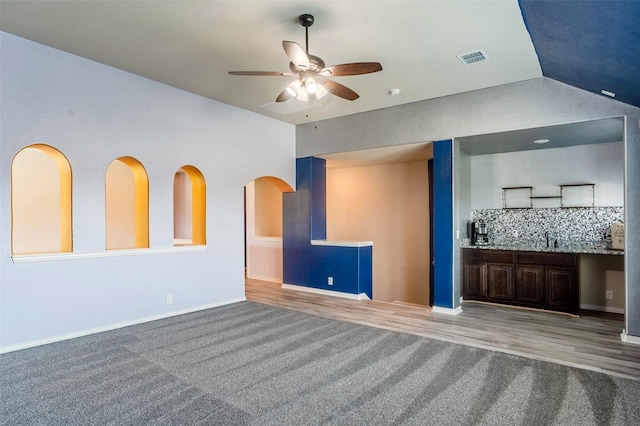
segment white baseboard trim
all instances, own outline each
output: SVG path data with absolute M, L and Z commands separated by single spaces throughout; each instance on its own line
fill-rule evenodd
M 640 345 L 640 337 L 626 334 L 626 330 L 623 330 L 621 334 L 621 340 L 626 343 L 637 345 Z
M 625 312 L 624 308 L 619 308 L 606 306 L 596 305 L 585 304 L 581 304 L 580 307 L 581 309 L 597 311 L 613 313 L 622 314 L 626 313 Z
M 461 313 L 463 309 L 459 306 L 455 308 L 445 308 L 436 306 L 432 306 L 431 310 L 435 313 L 439 313 L 451 315 L 457 315 Z
M 253 275 L 254 274 L 251 275 L 247 274 L 246 278 L 253 279 L 263 281 L 278 283 L 282 283 L 282 278 Z
M 315 288 L 298 285 L 289 284 L 283 283 L 281 288 L 298 291 L 302 291 L 319 294 L 350 299 L 357 300 L 371 300 L 365 293 L 355 294 L 336 291 Z
M 76 338 L 113 330 L 144 323 L 177 316 L 214 308 L 238 302 L 246 301 L 245 297 L 182 310 L 165 313 L 129 321 L 112 324 L 106 326 L 94 328 L 64 335 L 54 336 L 49 338 L 34 340 L 10 346 L 0 347 L 0 354 L 16 351 L 29 348 Z

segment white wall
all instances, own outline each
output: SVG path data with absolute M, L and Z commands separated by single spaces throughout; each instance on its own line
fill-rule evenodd
M 556 148 L 475 156 L 471 156 L 471 209 L 491 209 L 502 208 L 502 187 L 523 186 L 534 186 L 534 195 L 542 196 L 551 195 L 559 195 L 559 184 L 584 183 L 595 183 L 595 206 L 603 207 L 624 206 L 624 142 L 613 142 L 611 143 L 585 145 L 563 148 Z M 558 200 L 552 200 L 548 207 L 559 207 Z
M 241 110 L 10 35 L 0 32 L 1 53 L 0 109 L 2 128 L 0 150 L 0 349 L 4 351 L 111 327 L 244 299 L 243 263 L 243 187 L 257 176 L 276 176 L 295 186 L 295 126 Z M 70 161 L 73 177 L 73 217 L 74 253 L 66 260 L 13 263 L 11 255 L 10 167 L 13 156 L 23 147 L 35 143 L 48 143 L 63 152 Z M 112 160 L 131 155 L 143 164 L 148 174 L 150 195 L 150 248 L 146 254 L 105 256 L 105 172 Z M 175 172 L 185 164 L 192 164 L 202 172 L 207 182 L 207 247 L 201 250 L 173 248 L 173 185 Z M 167 306 L 166 295 L 173 294 L 173 304 Z

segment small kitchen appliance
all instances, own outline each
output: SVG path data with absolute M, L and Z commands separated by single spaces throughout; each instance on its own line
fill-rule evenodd
M 473 245 L 484 246 L 489 245 L 489 239 L 488 234 L 489 232 L 487 223 L 482 220 L 478 220 L 480 221 L 472 222 L 472 239 L 471 241 Z

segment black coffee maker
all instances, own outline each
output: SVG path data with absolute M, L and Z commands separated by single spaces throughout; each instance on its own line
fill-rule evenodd
M 471 244 L 473 245 L 484 246 L 489 245 L 488 228 L 487 223 L 482 220 L 471 222 Z

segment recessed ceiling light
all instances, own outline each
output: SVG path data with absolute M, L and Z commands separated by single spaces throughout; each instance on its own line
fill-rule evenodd
M 389 90 L 389 95 L 394 96 L 396 96 L 400 94 L 401 90 L 402 89 L 396 88 Z
M 537 139 L 539 140 L 534 140 L 533 143 L 538 144 L 544 144 L 550 142 L 550 140 L 548 139 Z

